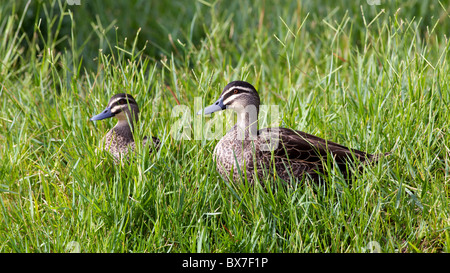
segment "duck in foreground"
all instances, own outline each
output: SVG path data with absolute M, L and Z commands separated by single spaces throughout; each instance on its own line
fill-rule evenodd
M 108 118 L 114 117 L 118 119 L 118 123 L 106 134 L 102 141 L 102 148 L 109 151 L 114 157 L 118 161 L 128 153 L 128 151 L 133 151 L 135 148 L 135 143 L 133 133 L 134 125 L 138 122 L 139 108 L 134 98 L 130 94 L 120 93 L 113 96 L 110 100 L 105 110 L 99 114 L 94 116 L 90 119 L 91 121 L 102 120 Z M 158 147 L 160 142 L 158 138 L 152 137 L 154 148 Z M 145 146 L 148 141 L 148 137 L 144 137 L 142 142 Z
M 331 167 L 335 164 L 347 178 L 350 174 L 347 166 L 349 162 L 371 162 L 376 161 L 379 155 L 374 155 L 354 149 L 350 149 L 341 145 L 303 132 L 285 128 L 268 128 L 257 131 L 257 120 L 259 112 L 260 100 L 257 90 L 249 83 L 242 81 L 232 81 L 225 87 L 219 99 L 213 104 L 205 108 L 196 114 L 209 114 L 229 108 L 233 109 L 237 114 L 237 123 L 217 144 L 213 153 L 219 173 L 224 177 L 228 177 L 235 182 L 246 176 L 249 183 L 254 183 L 256 173 L 260 181 L 269 174 L 273 177 L 275 173 L 282 179 L 288 182 L 300 181 L 308 176 L 315 181 L 321 181 L 320 174 L 326 174 L 328 160 L 332 158 Z

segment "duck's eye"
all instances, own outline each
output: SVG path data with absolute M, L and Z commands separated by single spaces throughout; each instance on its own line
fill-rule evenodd
M 123 99 L 119 101 L 119 104 L 122 105 L 126 104 L 126 100 Z
M 234 94 L 237 94 L 239 92 L 236 88 L 234 91 Z

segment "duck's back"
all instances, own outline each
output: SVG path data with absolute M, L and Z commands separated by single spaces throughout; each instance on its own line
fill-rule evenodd
M 316 181 L 320 179 L 320 173 L 326 173 L 326 164 L 336 164 L 344 175 L 347 176 L 348 163 L 355 160 L 364 162 L 364 161 L 373 159 L 373 155 L 354 149 L 350 149 L 342 145 L 303 132 L 285 128 L 277 128 L 263 129 L 258 131 L 258 136 L 254 141 L 248 140 L 237 140 L 237 129 L 235 127 L 218 142 L 214 151 L 214 156 L 217 164 L 217 168 L 222 176 L 228 177 L 233 168 L 233 180 L 237 181 L 241 176 L 245 175 L 250 183 L 254 181 L 255 167 L 256 173 L 260 179 L 274 175 L 273 170 L 276 170 L 276 175 L 286 181 L 301 180 L 307 176 Z
M 110 152 L 116 160 L 120 160 L 121 157 L 126 157 L 129 151 L 134 151 L 136 146 L 133 136 L 131 132 L 127 132 L 123 130 L 117 130 L 117 128 L 113 128 L 106 134 L 103 140 L 102 147 L 106 150 Z M 143 146 L 150 145 L 149 153 L 153 151 L 152 147 L 156 149 L 160 146 L 160 140 L 155 137 L 150 137 L 151 141 L 149 143 L 149 139 L 146 135 L 142 142 Z

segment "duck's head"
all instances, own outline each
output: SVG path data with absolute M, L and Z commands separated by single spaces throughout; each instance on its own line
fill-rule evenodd
M 120 121 L 130 122 L 138 120 L 139 109 L 137 104 L 134 98 L 129 94 L 124 93 L 120 93 L 113 96 L 110 100 L 106 108 L 99 114 L 94 116 L 89 120 L 93 121 L 100 120 L 113 117 L 117 118 Z
M 254 87 L 250 83 L 243 81 L 233 81 L 226 85 L 219 99 L 213 104 L 199 111 L 197 114 L 211 114 L 211 113 L 224 110 L 228 108 L 233 109 L 239 112 L 242 109 L 248 111 L 249 106 L 254 106 L 257 112 L 259 111 L 260 99 L 258 93 Z

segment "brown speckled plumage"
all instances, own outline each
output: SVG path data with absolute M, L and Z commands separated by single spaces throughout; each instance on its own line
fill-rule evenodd
M 91 120 L 99 120 L 111 117 L 115 117 L 118 119 L 118 123 L 105 135 L 101 142 L 101 148 L 110 152 L 114 157 L 116 162 L 117 162 L 126 157 L 129 151 L 133 151 L 135 148 L 135 141 L 133 135 L 133 130 L 134 124 L 138 122 L 139 109 L 137 103 L 131 95 L 122 93 L 113 96 L 110 100 L 106 109 L 102 113 L 91 118 Z M 157 148 L 160 143 L 159 139 L 155 137 L 152 137 L 152 143 L 148 143 L 151 145 L 150 152 L 152 151 L 151 147 Z M 145 136 L 141 144 L 146 145 L 149 139 Z
M 237 113 L 238 118 L 237 123 L 217 144 L 213 153 L 217 166 L 218 172 L 225 178 L 229 177 L 235 182 L 242 181 L 246 176 L 248 183 L 253 183 L 257 176 L 260 180 L 269 177 L 277 176 L 286 181 L 291 182 L 303 179 L 307 176 L 316 181 L 320 181 L 320 174 L 326 174 L 328 160 L 332 159 L 331 165 L 336 165 L 344 175 L 348 176 L 348 163 L 356 161 L 365 162 L 375 161 L 378 156 L 343 146 L 303 132 L 285 128 L 270 128 L 257 131 L 256 127 L 259 110 L 259 96 L 255 88 L 247 82 L 236 81 L 228 84 L 224 89 L 219 100 L 214 104 L 213 108 L 205 107 L 205 113 L 210 113 L 228 108 L 234 109 Z M 239 111 L 249 105 L 254 105 L 256 110 L 256 118 L 249 118 L 253 115 Z M 272 149 L 267 149 L 268 143 L 278 143 L 277 147 L 271 145 Z

